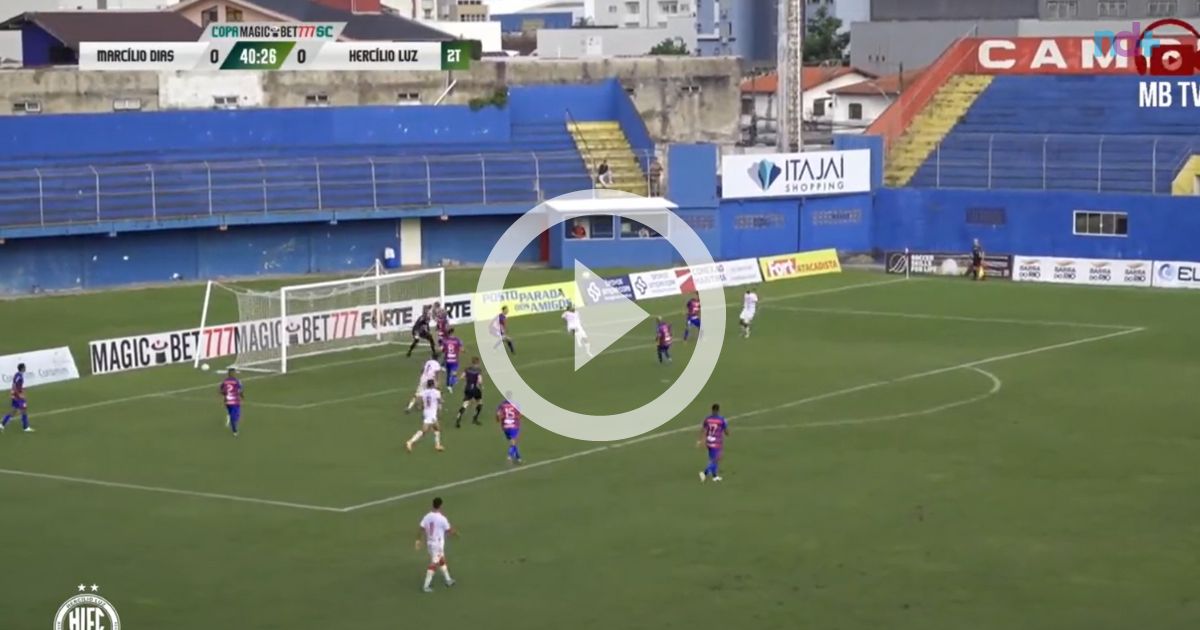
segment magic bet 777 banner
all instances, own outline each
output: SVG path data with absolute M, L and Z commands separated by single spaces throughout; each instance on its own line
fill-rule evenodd
M 201 40 L 196 42 L 84 42 L 80 43 L 79 66 L 80 70 L 161 71 L 195 70 L 202 71 L 231 70 L 298 70 L 335 71 L 339 70 L 428 71 L 466 70 L 476 50 L 476 43 L 469 41 L 392 42 L 337 41 L 346 23 L 260 23 L 216 23 L 206 26 Z

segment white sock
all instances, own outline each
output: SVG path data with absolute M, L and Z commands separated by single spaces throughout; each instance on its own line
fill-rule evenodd
M 435 446 L 441 446 L 440 431 L 434 431 Z
M 423 431 L 417 431 L 410 440 L 409 443 L 414 443 L 418 441 L 422 436 L 423 435 Z
M 428 569 L 425 576 L 424 585 L 425 588 L 430 588 L 435 573 L 433 569 Z
M 412 410 L 414 408 L 416 400 L 414 397 L 412 400 L 411 398 L 407 408 L 408 410 Z
M 452 581 L 451 577 L 448 570 L 448 565 L 443 564 L 441 567 L 441 571 L 445 581 L 448 583 Z

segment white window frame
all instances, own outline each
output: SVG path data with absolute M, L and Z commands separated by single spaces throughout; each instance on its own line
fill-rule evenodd
M 21 99 L 13 102 L 12 107 L 13 114 L 19 115 L 34 114 L 39 114 L 43 112 L 42 105 L 40 101 L 32 99 Z
M 1079 210 L 1075 210 L 1072 214 L 1072 234 L 1076 236 L 1086 236 L 1107 237 L 1128 238 L 1128 213 L 1117 211 Z M 1092 232 L 1086 229 L 1087 221 L 1085 217 L 1085 231 L 1080 232 L 1078 228 L 1080 215 L 1098 215 L 1100 219 L 1100 225 L 1103 226 L 1105 217 L 1109 217 L 1113 224 L 1114 233 L 1106 233 L 1102 231 L 1096 232 Z M 1116 233 L 1116 227 L 1118 218 L 1124 218 L 1125 222 L 1125 233 Z

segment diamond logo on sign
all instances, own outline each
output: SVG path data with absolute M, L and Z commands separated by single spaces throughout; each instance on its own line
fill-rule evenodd
M 592 281 L 588 285 L 586 290 L 591 303 L 599 302 L 603 296 L 603 291 L 596 282 Z
M 521 402 L 521 411 L 529 420 L 561 436 L 590 441 L 614 441 L 638 436 L 665 424 L 691 404 L 713 374 L 723 345 L 726 313 L 724 288 L 707 286 L 698 291 L 705 307 L 706 327 L 721 334 L 700 335 L 690 360 L 667 390 L 646 405 L 611 415 L 594 415 L 565 409 L 545 399 L 521 377 L 505 349 L 486 342 L 477 348 L 496 389 Z M 506 230 L 488 256 L 475 291 L 481 296 L 503 291 L 510 270 L 529 243 L 573 217 L 622 217 L 635 220 L 664 237 L 688 266 L 713 265 L 713 257 L 695 231 L 672 211 L 675 205 L 661 198 L 645 198 L 624 192 L 587 190 L 560 196 L 525 213 Z M 595 358 L 575 356 L 576 366 L 605 356 L 603 351 L 649 315 L 622 293 L 610 300 L 603 293 L 602 278 L 575 260 L 576 286 L 587 292 L 593 277 L 602 292 L 602 302 L 580 308 L 580 326 L 585 329 Z M 491 313 L 478 313 L 474 328 L 480 340 L 488 338 Z M 644 294 L 656 278 L 647 279 L 633 278 L 633 286 Z M 667 278 L 671 288 L 678 294 L 672 278 Z
M 765 191 L 775 182 L 782 173 L 782 169 L 771 161 L 764 159 L 752 165 L 749 173 L 752 179 L 754 179 L 761 189 Z

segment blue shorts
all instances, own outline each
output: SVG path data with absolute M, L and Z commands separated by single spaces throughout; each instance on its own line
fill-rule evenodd
M 701 322 L 699 317 L 688 317 L 686 321 L 687 325 L 692 326 L 699 328 L 701 327 Z
M 506 439 L 510 440 L 514 440 L 518 439 L 519 429 L 502 429 Z
M 721 456 L 722 448 L 720 447 L 708 447 L 708 452 L 710 461 L 714 461 L 719 460 Z
M 240 419 L 240 405 L 226 405 L 227 412 L 230 419 L 235 421 Z
M 670 344 L 662 345 L 661 343 L 658 347 L 659 352 L 660 351 L 669 351 L 670 349 Z
M 11 401 L 11 407 L 15 410 L 25 410 L 27 406 L 27 401 L 24 399 L 19 399 L 13 398 Z

